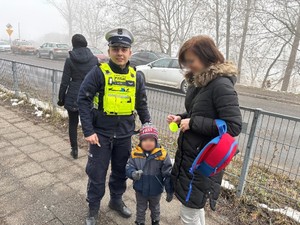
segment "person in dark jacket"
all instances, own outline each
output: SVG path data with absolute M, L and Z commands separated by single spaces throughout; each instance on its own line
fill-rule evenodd
M 87 47 L 87 42 L 84 36 L 80 34 L 75 34 L 72 39 L 73 50 L 69 52 L 70 58 L 66 59 L 63 72 L 60 88 L 58 98 L 59 99 L 57 104 L 60 106 L 64 106 L 68 112 L 69 122 L 69 135 L 71 146 L 71 155 L 74 159 L 78 158 L 77 130 L 79 120 L 79 114 L 78 109 L 77 98 L 80 86 L 86 75 L 98 62 L 97 59 Z
M 152 126 L 144 126 L 140 131 L 140 135 L 139 137 L 140 141 L 139 145 L 135 147 L 131 153 L 131 156 L 127 164 L 126 169 L 127 176 L 132 179 L 133 179 L 134 183 L 133 187 L 136 192 L 136 212 L 137 210 L 136 219 L 136 225 L 145 225 L 145 216 L 148 204 L 151 212 L 152 225 L 159 225 L 160 217 L 160 201 L 164 186 L 167 193 L 167 202 L 171 202 L 173 198 L 173 187 L 170 176 L 171 175 L 172 165 L 170 158 L 166 150 L 158 144 L 158 132 L 156 128 Z
M 136 110 L 142 125 L 151 122 L 150 116 L 147 105 L 147 99 L 144 81 L 142 75 L 129 66 L 129 59 L 131 55 L 131 46 L 133 39 L 132 33 L 125 29 L 119 28 L 111 31 L 106 34 L 106 38 L 109 44 L 109 48 L 108 52 L 110 57 L 109 63 L 102 63 L 91 70 L 86 77 L 81 86 L 78 97 L 79 109 L 83 132 L 86 140 L 90 143 L 88 160 L 86 168 L 86 172 L 89 177 L 87 195 L 87 200 L 89 204 L 89 213 L 85 224 L 92 225 L 96 224 L 101 200 L 104 196 L 105 190 L 106 176 L 109 164 L 111 161 L 111 172 L 109 181 L 110 197 L 109 207 L 117 212 L 122 216 L 126 218 L 131 217 L 131 210 L 123 203 L 122 196 L 126 189 L 126 172 L 125 168 L 131 151 L 131 136 L 133 135 L 135 127 L 135 112 Z
M 221 119 L 225 121 L 227 125 L 229 134 L 233 136 L 237 136 L 241 133 L 242 122 L 241 113 L 239 107 L 238 97 L 234 87 L 237 75 L 237 68 L 233 63 L 225 61 L 223 56 L 211 38 L 206 36 L 196 36 L 187 41 L 181 48 L 179 54 L 179 63 L 187 69 L 186 79 L 189 85 L 185 101 L 186 112 L 176 115 L 169 115 L 167 118 L 168 123 L 175 122 L 180 126 L 181 131 L 178 140 L 178 147 L 172 172 L 172 179 L 174 183 L 175 191 L 176 196 L 182 204 L 181 209 L 181 216 L 183 224 L 190 225 L 205 225 L 204 207 L 206 203 L 207 199 L 209 199 L 211 209 L 215 210 L 216 202 L 219 196 L 221 183 L 223 175 L 223 171 L 209 178 L 202 175 L 198 172 L 195 172 L 192 191 L 189 201 L 185 201 L 192 176 L 189 172 L 191 165 L 201 149 L 212 139 L 218 135 L 218 130 L 214 122 L 215 119 Z

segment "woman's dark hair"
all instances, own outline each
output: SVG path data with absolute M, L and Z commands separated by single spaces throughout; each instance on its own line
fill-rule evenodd
M 208 36 L 203 35 L 199 35 L 199 36 L 192 37 L 192 38 L 186 41 L 180 49 L 179 54 L 179 63 L 182 68 L 186 63 L 185 55 L 187 51 L 192 51 L 200 60 L 204 65 L 205 67 L 209 67 L 210 65 L 218 63 L 222 63 L 225 61 L 224 57 L 220 51 L 219 51 L 214 42 L 213 39 Z

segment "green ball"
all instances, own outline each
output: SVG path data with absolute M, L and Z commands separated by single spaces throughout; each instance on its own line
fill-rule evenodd
M 177 123 L 173 122 L 172 121 L 169 125 L 169 129 L 173 132 L 177 132 L 178 131 L 178 127 Z

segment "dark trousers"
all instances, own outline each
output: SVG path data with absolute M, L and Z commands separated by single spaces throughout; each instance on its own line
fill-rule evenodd
M 151 212 L 151 217 L 152 221 L 159 221 L 160 219 L 160 204 L 161 194 L 156 196 L 146 197 L 144 197 L 141 193 L 137 192 L 136 193 L 136 203 L 137 201 L 136 208 L 136 222 L 141 223 L 145 223 L 145 219 L 146 211 L 148 207 L 148 203 L 149 204 L 149 208 Z
M 111 172 L 109 180 L 109 185 L 111 200 L 114 201 L 118 201 L 122 200 L 122 196 L 126 189 L 126 172 L 125 168 L 130 154 L 131 148 L 131 137 L 121 139 L 117 139 L 109 138 L 99 135 L 98 136 L 101 147 L 94 145 L 90 145 L 89 154 L 88 160 L 86 168 L 86 172 L 89 178 L 88 182 L 87 193 L 87 200 L 89 204 L 90 209 L 100 209 L 100 202 L 103 197 L 105 193 L 105 187 L 107 171 L 111 160 Z
M 78 146 L 77 141 L 77 131 L 79 120 L 79 112 L 77 111 L 69 111 L 68 109 L 69 125 L 69 140 L 70 138 L 71 147 L 76 147 Z

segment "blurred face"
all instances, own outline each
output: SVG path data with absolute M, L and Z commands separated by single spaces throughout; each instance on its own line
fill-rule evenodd
M 122 68 L 124 68 L 129 60 L 129 57 L 130 59 L 132 53 L 131 48 L 121 47 L 109 47 L 108 54 L 113 62 L 118 65 Z
M 141 148 L 145 151 L 152 151 L 156 146 L 156 142 L 154 138 L 147 138 L 143 140 L 142 140 L 141 144 Z
M 200 72 L 201 70 L 205 69 L 205 67 L 204 65 L 196 54 L 195 55 L 192 51 L 188 50 L 185 54 L 185 64 L 184 66 L 190 71 L 194 74 L 196 74 Z

